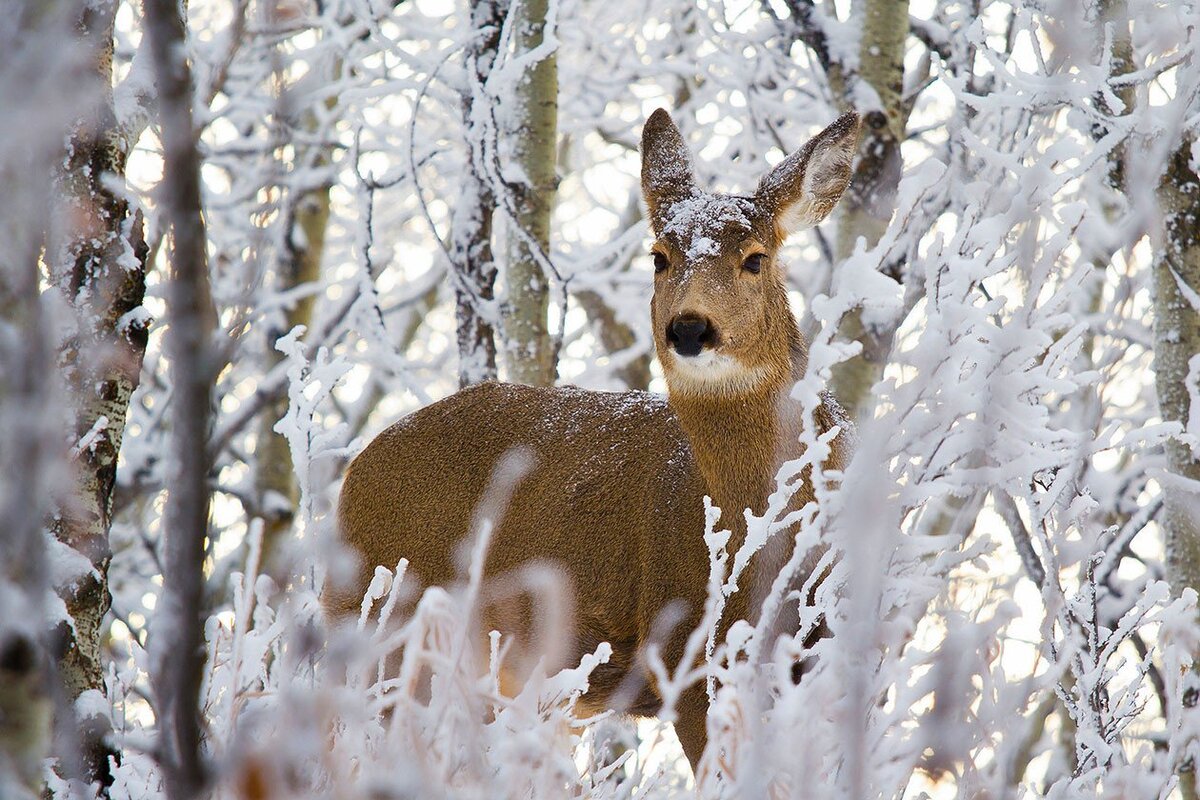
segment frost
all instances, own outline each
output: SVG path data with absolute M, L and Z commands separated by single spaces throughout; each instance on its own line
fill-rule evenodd
M 1194 458 L 1200 459 L 1200 354 L 1195 354 L 1189 358 L 1187 375 L 1184 382 L 1187 388 L 1189 401 L 1188 406 L 1189 413 L 1185 429 L 1185 439 L 1191 450 Z
M 863 321 L 869 325 L 885 325 L 892 322 L 900 311 L 903 297 L 903 288 L 893 279 L 876 270 L 876 258 L 863 251 L 858 251 L 841 264 L 835 277 L 835 285 L 844 294 L 855 298 L 863 307 Z
M 107 416 L 101 415 L 96 420 L 88 431 L 77 441 L 72 449 L 72 455 L 77 456 L 85 451 L 94 452 L 96 446 L 104 436 L 108 428 L 109 422 Z

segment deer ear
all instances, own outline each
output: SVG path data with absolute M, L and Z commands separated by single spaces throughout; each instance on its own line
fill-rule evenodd
M 852 112 L 843 115 L 778 165 L 761 179 L 757 192 L 758 201 L 774 215 L 776 227 L 781 239 L 797 231 L 817 224 L 827 216 L 839 200 L 850 181 L 852 163 L 857 147 L 859 128 L 859 116 Z
M 650 213 L 650 220 L 655 233 L 659 232 L 666 214 L 673 204 L 692 195 L 695 190 L 691 156 L 681 134 L 668 113 L 663 109 L 658 109 L 648 119 L 644 126 L 642 136 L 642 162 L 641 177 L 643 194 Z

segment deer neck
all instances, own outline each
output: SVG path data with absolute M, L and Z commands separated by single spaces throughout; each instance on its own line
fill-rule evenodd
M 788 352 L 777 357 L 762 381 L 748 391 L 670 391 L 669 400 L 687 437 L 710 497 L 721 510 L 720 526 L 733 531 L 732 549 L 738 547 L 745 536 L 744 508 L 761 515 L 775 486 L 775 475 L 783 461 L 799 455 L 796 422 L 798 418 L 790 398 L 790 390 L 807 368 L 807 350 L 793 320 L 788 340 Z

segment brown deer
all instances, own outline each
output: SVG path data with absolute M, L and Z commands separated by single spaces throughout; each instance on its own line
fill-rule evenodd
M 650 306 L 656 347 L 669 390 L 668 401 L 641 391 L 615 393 L 490 383 L 472 386 L 403 418 L 379 435 L 349 466 L 340 495 L 339 522 L 342 535 L 362 559 L 361 579 L 346 592 L 328 593 L 325 606 L 335 614 L 354 613 L 376 565 L 394 566 L 401 556 L 410 559 L 409 575 L 428 585 L 448 585 L 463 574 L 458 556 L 497 462 L 518 447 L 533 455 L 532 468 L 516 485 L 493 534 L 484 569 L 487 577 L 509 576 L 536 562 L 555 564 L 572 589 L 569 642 L 557 656 L 560 667 L 607 640 L 613 656 L 593 672 L 584 710 L 613 708 L 637 715 L 654 715 L 662 704 L 638 657 L 665 608 L 684 608 L 684 618 L 661 643 L 665 662 L 674 669 L 703 610 L 709 566 L 702 502 L 706 494 L 722 509 L 721 525 L 732 530 L 731 553 L 745 536 L 744 509 L 763 512 L 781 462 L 799 455 L 800 413 L 789 392 L 807 368 L 807 347 L 789 307 L 778 251 L 787 235 L 821 221 L 838 201 L 849 180 L 859 127 L 857 116 L 847 113 L 768 173 L 751 196 L 710 194 L 696 187 L 688 148 L 667 112 L 659 109 L 646 122 L 642 139 L 642 185 L 653 231 L 654 295 Z M 486 607 L 480 625 L 514 636 L 520 648 L 543 654 L 550 644 L 536 642 L 533 606 L 528 598 L 514 604 L 511 600 Z M 705 747 L 707 700 L 704 686 L 694 686 L 679 699 L 675 728 L 694 770 Z M 825 467 L 839 470 L 849 457 L 847 421 L 826 395 L 814 416 L 821 433 L 841 425 Z M 753 599 L 739 591 L 726 609 L 725 620 L 753 617 Z M 811 485 L 803 485 L 792 499 L 797 506 L 815 498 Z

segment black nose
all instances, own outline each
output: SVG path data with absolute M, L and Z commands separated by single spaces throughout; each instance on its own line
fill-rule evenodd
M 715 337 L 713 328 L 708 320 L 704 318 L 687 316 L 682 316 L 674 319 L 668 327 L 667 338 L 679 355 L 690 357 L 698 355 L 705 345 L 711 345 Z

